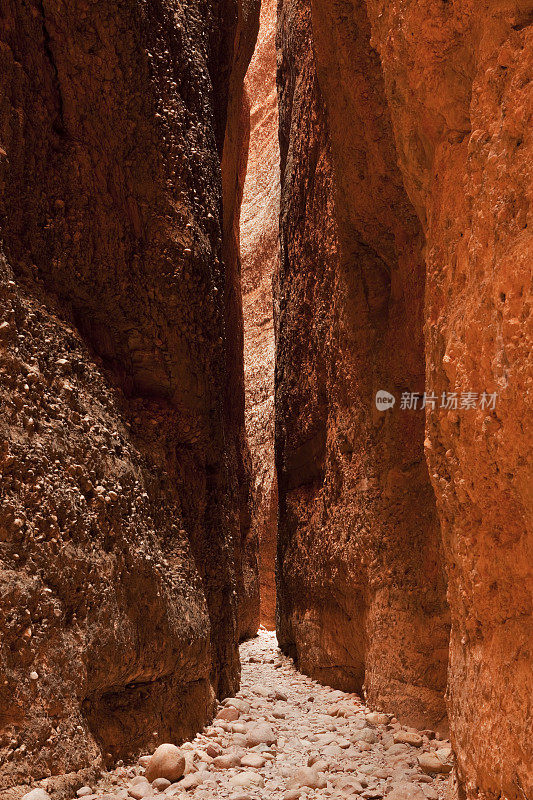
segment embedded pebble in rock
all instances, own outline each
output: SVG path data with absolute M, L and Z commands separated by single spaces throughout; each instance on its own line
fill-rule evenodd
M 135 769 L 119 769 L 104 776 L 90 800 L 143 800 L 149 798 L 188 800 L 303 800 L 382 800 L 445 800 L 449 783 L 451 753 L 448 741 L 431 741 L 426 733 L 402 728 L 399 722 L 383 712 L 372 711 L 354 694 L 333 690 L 298 672 L 291 659 L 280 654 L 274 634 L 261 630 L 257 637 L 241 645 L 242 685 L 236 697 L 224 700 L 218 707 L 218 718 L 191 741 L 176 747 L 167 744 L 158 748 L 152 756 L 141 756 Z M 155 769 L 165 755 L 165 761 L 173 754 L 184 777 L 176 778 Z M 220 718 L 220 711 L 237 711 L 238 721 Z M 49 800 L 37 797 L 27 800 Z

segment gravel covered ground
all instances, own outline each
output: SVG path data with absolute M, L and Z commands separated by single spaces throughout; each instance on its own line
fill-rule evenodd
M 437 800 L 445 796 L 449 779 L 451 753 L 449 743 L 436 739 L 431 731 L 420 732 L 404 727 L 386 715 L 369 711 L 356 695 L 330 689 L 299 673 L 291 660 L 280 654 L 274 634 L 262 630 L 259 636 L 241 645 L 242 687 L 237 697 L 224 701 L 216 720 L 193 740 L 165 753 L 150 763 L 150 756 L 143 756 L 136 767 L 122 767 L 104 777 L 98 786 L 81 788 L 77 794 L 89 800 L 142 800 L 149 797 L 201 800 L 210 798 L 295 800 L 299 798 L 343 798 L 360 797 L 370 800 L 386 797 L 393 800 Z M 183 756 L 185 760 L 185 776 L 176 781 L 161 776 L 167 770 L 183 770 Z

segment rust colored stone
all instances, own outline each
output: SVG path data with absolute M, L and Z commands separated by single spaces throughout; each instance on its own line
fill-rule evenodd
M 449 674 L 449 713 L 460 787 L 470 797 L 504 796 L 513 800 L 531 796 L 533 789 L 533 730 L 529 704 L 533 691 L 532 649 L 533 635 L 532 465 L 531 318 L 533 107 L 531 72 L 533 65 L 533 7 L 531 2 L 501 2 L 483 5 L 464 0 L 449 7 L 440 3 L 369 3 L 374 43 L 381 57 L 404 183 L 425 229 L 427 282 L 425 326 L 428 385 L 437 393 L 478 393 L 477 409 L 428 411 L 426 452 L 438 505 L 447 564 L 452 625 Z M 498 394 L 495 408 L 481 407 L 482 392 Z M 402 61 L 408 52 L 410 68 Z

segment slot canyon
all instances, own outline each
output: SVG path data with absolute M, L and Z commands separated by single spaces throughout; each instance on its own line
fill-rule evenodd
M 138 800 L 153 798 L 256 800 L 533 800 L 533 447 L 532 422 L 533 1 L 525 0 L 2 0 L 0 7 L 0 800 Z

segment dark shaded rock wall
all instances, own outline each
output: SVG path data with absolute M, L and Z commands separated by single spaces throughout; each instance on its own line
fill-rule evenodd
M 245 587 L 240 551 L 247 524 L 248 473 L 244 457 L 243 415 L 233 415 L 233 402 L 243 405 L 242 360 L 237 346 L 242 333 L 231 309 L 241 293 L 224 218 L 236 214 L 223 203 L 223 185 L 236 180 L 237 160 L 222 154 L 238 135 L 239 118 L 232 99 L 242 82 L 257 30 L 258 4 L 199 0 L 184 7 L 176 2 L 63 2 L 5 2 L 0 11 L 0 226 L 2 241 L 0 347 L 0 457 L 2 481 L 0 520 L 0 786 L 100 765 L 165 740 L 189 735 L 209 718 L 215 694 L 228 695 L 239 685 L 237 602 Z
M 390 710 L 415 726 L 445 728 L 444 692 L 446 680 L 448 617 L 435 503 L 424 457 L 424 415 L 396 410 L 383 416 L 374 406 L 375 393 L 381 388 L 398 394 L 405 388 L 424 391 L 423 318 L 424 273 L 420 255 L 421 231 L 402 186 L 378 61 L 369 44 L 370 30 L 364 11 L 352 19 L 318 4 L 312 10 L 324 24 L 313 33 L 310 3 L 286 1 L 282 8 L 278 38 L 282 169 L 281 261 L 278 297 L 276 449 L 280 502 L 278 553 L 279 630 L 282 648 L 295 654 L 303 671 L 340 688 L 365 692 L 371 705 Z

